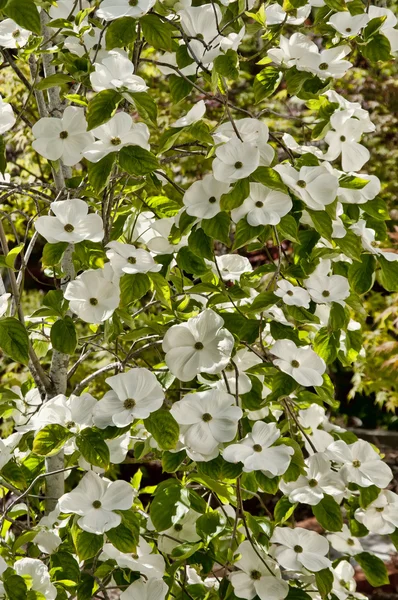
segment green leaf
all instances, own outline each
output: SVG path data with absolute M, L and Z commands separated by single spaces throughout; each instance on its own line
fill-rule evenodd
M 173 74 L 169 76 L 168 81 L 172 98 L 173 101 L 177 103 L 188 95 L 191 91 L 193 86 L 190 82 L 183 78 Z
M 277 226 L 278 231 L 283 238 L 295 242 L 299 243 L 298 232 L 298 226 L 296 221 L 292 215 L 288 214 L 281 218 L 280 222 Z
M 6 146 L 5 141 L 3 136 L 0 136 L 0 172 L 3 176 L 5 172 L 7 167 L 6 150 Z
M 373 501 L 377 499 L 379 495 L 381 490 L 377 487 L 374 484 L 366 488 L 360 488 L 360 500 L 359 500 L 361 508 L 366 509 Z
M 119 103 L 122 99 L 122 96 L 115 90 L 108 89 L 99 92 L 90 100 L 87 109 L 87 115 L 88 130 L 91 130 L 107 122 L 115 113 Z
M 6 354 L 14 360 L 23 364 L 27 364 L 29 359 L 29 340 L 27 332 L 24 326 L 21 322 L 14 318 L 8 317 L 0 320 L 0 347 L 4 352 Z
M 110 153 L 104 157 L 96 163 L 94 163 L 87 161 L 88 169 L 87 167 L 88 179 L 90 184 L 94 191 L 98 194 L 108 185 L 112 170 L 114 164 L 116 159 L 116 153 Z
M 69 552 L 63 551 L 59 551 L 51 555 L 50 563 L 52 575 L 56 581 L 67 580 L 78 583 L 80 579 L 80 569 L 76 560 Z
M 255 102 L 257 103 L 261 102 L 264 98 L 270 97 L 279 85 L 282 78 L 282 73 L 276 68 L 272 66 L 269 66 L 264 68 L 261 72 L 257 74 L 254 80 L 253 86 L 253 90 L 255 98 Z
M 246 219 L 241 219 L 238 223 L 236 227 L 234 244 L 233 245 L 232 250 L 235 250 L 245 245 L 249 242 L 259 237 L 264 231 L 264 227 L 262 226 L 252 227 L 254 226 L 249 225 Z
M 85 460 L 92 465 L 106 468 L 109 464 L 110 456 L 109 449 L 99 432 L 89 428 L 85 428 L 76 438 L 76 445 Z
M 292 67 L 286 71 L 284 75 L 287 87 L 288 94 L 294 96 L 300 92 L 305 82 L 313 76 L 310 73 L 302 71 L 298 71 L 296 67 Z
M 165 450 L 170 450 L 176 447 L 179 437 L 179 428 L 178 424 L 172 415 L 169 410 L 159 409 L 151 414 L 144 422 L 146 428 L 153 436 L 161 448 Z
M 355 555 L 355 559 L 361 567 L 368 581 L 373 587 L 377 587 L 389 584 L 389 579 L 387 569 L 383 561 L 374 555 L 367 552 L 363 552 Z
M 328 326 L 331 330 L 336 331 L 343 329 L 347 326 L 350 317 L 348 311 L 346 312 L 343 306 L 336 302 L 333 302 L 331 306 L 328 323 Z
M 307 209 L 316 230 L 323 237 L 331 241 L 333 229 L 333 226 L 331 218 L 326 211 L 315 211 Z
M 229 233 L 231 221 L 229 215 L 225 212 L 221 212 L 210 219 L 202 219 L 201 223 L 201 227 L 206 234 L 213 239 L 218 240 L 224 244 L 228 246 L 230 245 Z
M 241 179 L 236 182 L 228 193 L 221 195 L 220 206 L 223 211 L 227 211 L 232 210 L 240 206 L 249 195 L 250 193 L 250 185 L 248 179 Z
M 179 250 L 176 258 L 178 266 L 184 271 L 191 274 L 197 275 L 201 275 L 207 272 L 209 269 L 203 259 L 197 256 L 197 255 L 190 251 L 188 247 L 184 247 Z
M 260 166 L 251 174 L 250 178 L 254 181 L 262 184 L 269 188 L 274 190 L 281 191 L 287 194 L 287 189 L 280 176 L 275 170 L 270 167 Z
M 173 523 L 173 518 L 175 515 L 179 504 L 181 503 L 186 507 L 187 511 L 190 507 L 187 493 L 176 480 L 169 479 L 158 486 L 150 506 L 150 516 L 156 531 L 161 532 L 171 527 Z
M 174 473 L 178 471 L 186 457 L 186 453 L 184 450 L 179 452 L 174 452 L 164 451 L 162 455 L 162 468 L 164 472 L 170 473 Z
M 26 600 L 27 596 L 27 587 L 25 581 L 22 576 L 16 575 L 12 575 L 4 579 L 4 585 L 5 591 L 9 600 Z
M 156 126 L 157 120 L 157 104 L 148 93 L 144 92 L 130 93 L 137 111 L 142 120 L 149 121 Z M 121 19 L 119 19 L 114 22 L 117 22 Z
M 34 438 L 32 452 L 40 456 L 51 456 L 57 453 L 61 449 L 68 439 L 72 438 L 72 433 L 64 427 L 58 424 L 49 424 L 39 431 Z
M 226 520 L 225 516 L 221 513 L 216 511 L 211 511 L 213 512 L 208 512 L 200 516 L 196 522 L 196 529 L 199 535 L 207 542 L 213 539 L 219 535 L 223 532 L 225 528 Z
M 380 281 L 384 288 L 388 291 L 398 291 L 398 261 L 394 261 L 390 262 L 380 255 L 378 255 L 378 261 L 381 268 Z M 1 339 L 0 344 L 1 346 Z
M 72 536 L 78 557 L 82 560 L 86 560 L 93 557 L 98 554 L 101 549 L 103 545 L 103 536 L 90 533 L 82 530 L 75 525 L 72 529 Z
M 274 477 L 272 478 L 266 477 L 262 471 L 256 471 L 255 475 L 259 486 L 265 493 L 274 495 L 278 492 L 279 488 L 280 477 Z
M 127 553 L 135 552 L 138 542 L 140 525 L 138 515 L 131 511 L 119 511 L 122 516 L 122 521 L 120 525 L 107 531 L 106 534 L 109 540 L 120 552 Z
M 122 169 L 124 169 L 128 174 L 141 176 L 152 172 L 158 168 L 159 164 L 155 156 L 147 150 L 135 145 L 126 146 L 121 149 L 119 155 L 119 163 Z
M 238 55 L 236 51 L 229 48 L 226 53 L 222 54 L 215 58 L 214 62 L 214 66 L 217 72 L 222 76 L 228 79 L 234 80 L 238 78 L 239 74 L 239 60 Z
M 328 596 L 332 590 L 333 586 L 333 574 L 327 567 L 315 573 L 315 579 L 316 585 L 320 594 L 323 599 Z
M 348 273 L 348 279 L 352 290 L 358 294 L 364 294 L 372 288 L 376 262 L 374 256 L 370 254 L 362 254 L 361 258 L 361 262 L 354 262 L 349 266 Z
M 356 176 L 348 175 L 343 175 L 339 180 L 339 187 L 343 188 L 354 189 L 358 190 L 362 189 L 369 183 L 369 179 L 360 178 Z
M 77 336 L 74 323 L 71 317 L 66 316 L 62 319 L 58 319 L 51 328 L 50 337 L 52 345 L 54 349 L 65 354 L 72 355 L 77 345 Z
M 311 595 L 307 593 L 303 590 L 299 588 L 294 587 L 290 587 L 288 595 L 287 595 L 285 600 L 309 600 L 313 597 Z
M 171 295 L 170 286 L 167 280 L 159 273 L 150 273 L 149 276 L 154 288 L 156 299 L 168 308 L 171 308 Z
M 24 244 L 20 244 L 10 250 L 5 258 L 5 265 L 10 268 L 13 269 L 15 264 L 16 259 L 20 253 L 24 248 Z
M 205 234 L 202 228 L 198 228 L 189 235 L 188 241 L 188 245 L 190 250 L 197 256 L 202 257 L 209 260 L 213 260 L 213 246 L 211 238 Z
M 277 503 L 274 510 L 274 516 L 275 522 L 279 524 L 284 522 L 293 514 L 296 504 L 291 504 L 289 500 L 286 496 L 282 496 Z
M 370 20 L 364 29 L 362 34 L 364 39 L 364 40 L 368 40 L 372 37 L 373 37 L 376 32 L 378 32 L 386 20 L 387 16 L 388 15 L 382 15 L 384 16 L 374 18 Z
M 23 469 L 13 460 L 8 461 L 1 470 L 2 478 L 9 482 L 15 487 L 19 489 L 25 489 L 27 484 Z
M 140 24 L 142 28 L 143 35 L 147 42 L 155 48 L 168 51 L 172 51 L 173 47 L 173 43 L 172 36 L 174 32 L 173 26 L 168 22 L 155 15 L 147 14 L 140 19 Z
M 68 242 L 59 242 L 54 244 L 46 243 L 44 246 L 42 256 L 42 261 L 43 267 L 49 267 L 58 265 L 61 261 L 64 254 L 68 246 Z
M 74 80 L 71 76 L 64 74 L 60 73 L 56 73 L 56 74 L 46 77 L 37 83 L 35 87 L 39 90 L 43 91 L 49 89 L 53 87 L 60 86 L 65 84 L 74 82 Z
M 131 17 L 122 17 L 113 21 L 107 26 L 105 39 L 107 51 L 116 48 L 123 48 L 134 42 L 136 38 L 136 33 L 137 21 Z
M 361 261 L 361 251 L 362 251 L 360 239 L 353 231 L 348 230 L 343 238 L 340 238 L 335 240 L 338 245 L 343 253 L 348 257 L 356 261 Z
M 379 33 L 379 34 L 374 35 L 366 45 L 367 46 L 361 46 L 362 55 L 367 59 L 372 62 L 383 61 L 387 61 L 391 59 L 391 46 L 389 40 L 383 34 Z
M 316 505 L 312 507 L 313 513 L 319 523 L 325 530 L 333 532 L 341 531 L 343 526 L 343 520 L 340 507 L 332 496 L 324 495 L 324 498 Z
M 389 220 L 390 218 L 389 212 L 387 207 L 386 202 L 379 197 L 377 197 L 361 205 L 361 208 L 364 212 L 372 217 L 377 220 L 384 221 Z
M 151 281 L 146 273 L 137 273 L 135 274 L 125 274 L 120 280 L 121 306 L 126 306 L 134 301 L 143 297 L 151 288 Z
M 279 299 L 271 290 L 266 292 L 262 292 L 255 297 L 251 304 L 249 308 L 249 312 L 261 312 L 274 305 Z
M 314 351 L 328 364 L 332 362 L 336 359 L 338 353 L 340 340 L 340 331 L 330 332 L 327 327 L 322 327 L 317 333 L 314 339 L 313 346 Z
M 39 35 L 41 34 L 40 16 L 37 8 L 34 2 L 30 0 L 9 0 L 3 10 L 6 15 L 17 23 L 21 27 Z

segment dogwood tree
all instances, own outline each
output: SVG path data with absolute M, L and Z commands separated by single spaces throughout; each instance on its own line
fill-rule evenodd
M 389 581 L 383 561 L 364 550 L 360 539 L 373 532 L 398 538 L 398 496 L 388 488 L 393 475 L 377 448 L 334 423 L 328 416 L 337 405 L 329 369 L 336 361 L 346 368 L 362 353 L 361 324 L 365 316 L 361 298 L 376 281 L 388 291 L 398 291 L 398 255 L 388 249 L 385 221 L 388 217 L 378 178 L 365 172 L 371 156 L 366 144 L 375 128 L 366 109 L 344 97 L 339 82 L 360 62 L 374 69 L 398 52 L 398 22 L 392 11 L 358 0 L 284 0 L 264 3 L 258 0 L 124 0 L 36 2 L 32 0 L 2 0 L 0 30 L 3 80 L 15 86 L 0 102 L 1 301 L 0 339 L 6 383 L 0 388 L 4 438 L 0 442 L 1 539 L 0 544 L 0 596 L 12 600 L 119 598 L 123 600 L 210 599 L 307 600 L 365 598 L 356 591 L 353 565 L 359 564 L 373 587 Z M 33 309 L 23 286 L 39 255 L 47 289 Z M 283 99 L 285 123 L 292 105 L 303 106 L 295 136 L 274 126 L 274 98 Z M 295 525 L 295 510 L 301 504 L 316 518 L 320 528 L 312 532 Z M 141 485 L 145 463 L 162 465 L 162 481 Z M 27 159 L 16 175 L 7 163 L 16 145 Z M 141 466 L 131 480 L 122 466 L 131 462 Z M 13 373 L 21 385 L 6 385 Z

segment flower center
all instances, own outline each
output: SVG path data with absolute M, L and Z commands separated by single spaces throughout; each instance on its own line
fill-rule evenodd
M 356 545 L 355 544 L 355 542 L 352 538 L 348 538 L 350 539 L 347 539 L 347 545 L 352 546 Z
M 129 398 L 124 401 L 123 405 L 125 409 L 132 409 L 136 405 L 136 401 L 133 399 Z
M 197 350 L 201 350 L 205 347 L 204 346 L 202 342 L 196 342 L 194 346 L 195 349 Z
M 294 368 L 298 368 L 300 365 L 300 363 L 296 360 L 292 360 L 291 362 L 291 366 Z
M 61 139 L 65 139 L 68 138 L 68 132 L 64 130 L 60 132 L 59 136 Z
M 211 414 L 209 413 L 205 413 L 202 415 L 202 419 L 204 422 L 208 422 L 212 420 L 213 418 Z
M 181 524 L 178 523 L 174 525 L 174 530 L 178 532 L 182 531 L 183 527 Z
M 129 0 L 129 6 L 132 6 L 133 7 L 138 5 L 138 0 Z
M 255 204 L 255 206 L 259 208 L 263 207 L 264 203 L 261 201 L 257 201 Z
M 68 429 L 70 429 L 75 426 L 75 423 L 72 421 L 70 421 L 66 423 L 65 426 Z
M 319 69 L 322 70 L 326 70 L 328 67 L 329 66 L 328 63 L 322 63 L 319 65 Z
M 236 161 L 234 165 L 235 169 L 241 169 L 243 167 L 243 163 L 240 161 Z
M 128 263 L 132 264 L 136 264 L 137 263 L 137 259 L 134 257 L 129 257 L 128 259 Z
M 317 486 L 318 485 L 318 481 L 315 479 L 310 479 L 308 483 L 309 487 L 313 488 Z
M 204 40 L 204 35 L 202 33 L 198 33 L 197 35 L 196 33 L 196 38 L 200 40 Z
M 110 141 L 112 145 L 117 146 L 121 144 L 121 139 L 119 137 L 115 137 L 110 140 Z
M 384 507 L 376 507 L 376 512 L 380 512 L 380 513 L 384 511 Z
M 344 30 L 348 33 L 352 31 L 352 28 L 348 27 Z
M 355 468 L 359 468 L 361 466 L 361 462 L 358 460 L 354 460 L 352 463 L 353 467 Z
M 292 290 L 289 290 L 286 292 L 288 296 L 293 296 L 294 294 Z
M 98 299 L 93 297 L 89 299 L 89 301 L 92 306 L 94 306 L 98 305 Z
M 257 570 L 252 570 L 250 573 L 250 577 L 251 579 L 256 581 L 261 579 L 261 573 Z
M 294 551 L 297 553 L 301 553 L 303 552 L 303 548 L 299 545 L 295 545 L 294 547 Z
M 99 509 L 102 505 L 101 501 L 97 500 L 93 501 L 92 505 L 95 509 Z
M 262 450 L 262 446 L 259 444 L 254 444 L 253 446 L 253 450 L 256 452 L 261 452 Z
M 344 136 L 340 136 L 340 140 L 341 142 L 345 142 L 346 141 L 346 137 Z
M 322 293 L 323 298 L 324 297 L 328 297 L 330 296 L 330 292 L 328 290 L 324 290 Z
M 15 38 L 21 37 L 20 36 L 20 31 L 21 30 L 17 29 L 12 33 L 12 37 Z
M 305 188 L 307 184 L 306 183 L 304 180 L 298 180 L 297 182 L 297 186 L 301 188 Z
M 69 233 L 70 233 L 74 231 L 74 227 L 73 225 L 68 223 L 64 226 L 64 230 Z
M 209 203 L 213 204 L 216 203 L 217 200 L 215 196 L 212 196 L 208 199 Z

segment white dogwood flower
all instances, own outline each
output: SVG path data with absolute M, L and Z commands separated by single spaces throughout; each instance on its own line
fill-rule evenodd
M 282 445 L 272 446 L 280 438 L 280 432 L 275 423 L 268 424 L 258 420 L 253 426 L 252 432 L 238 443 L 232 444 L 226 448 L 223 453 L 223 457 L 226 461 L 234 463 L 243 462 L 243 472 L 249 472 L 260 470 L 272 477 L 285 473 L 290 463 L 291 457 L 295 451 L 290 446 Z
M 96 13 L 99 18 L 108 21 L 112 21 L 124 17 L 132 17 L 137 19 L 148 13 L 155 3 L 155 0 L 103 0 L 98 8 Z
M 10 130 L 16 122 L 16 118 L 11 105 L 3 100 L 0 94 L 0 135 L 2 135 L 6 132 Z M 1 27 L 2 22 L 0 26 Z
M 341 155 L 341 162 L 343 171 L 359 171 L 370 158 L 369 150 L 359 143 L 364 129 L 363 122 L 359 119 L 348 117 L 344 111 L 337 111 L 331 116 L 330 123 L 333 129 L 326 133 L 325 140 L 329 147 L 323 158 L 328 161 L 332 161 L 336 159 Z
M 126 481 L 120 480 L 112 482 L 107 479 L 104 479 L 89 470 L 80 481 L 77 487 L 70 492 L 65 494 L 59 499 L 58 504 L 60 511 L 67 514 L 72 513 L 79 515 L 78 523 L 79 527 L 85 531 L 96 534 L 102 534 L 110 529 L 118 526 L 121 522 L 121 516 L 114 511 L 119 510 L 126 510 L 130 508 L 133 502 L 134 492 L 133 488 Z
M 120 594 L 120 600 L 164 600 L 169 591 L 166 583 L 161 579 L 145 579 L 147 580 L 137 579 Z
M 121 568 L 131 569 L 132 571 L 136 571 L 142 574 L 149 579 L 153 578 L 160 579 L 163 577 L 165 570 L 165 562 L 162 555 L 153 552 L 153 549 L 144 538 L 140 535 L 138 544 L 134 556 L 120 552 L 119 550 L 109 543 L 104 544 L 100 558 L 103 561 L 111 559 L 116 561 L 117 565 Z
M 296 65 L 298 70 L 308 71 L 319 77 L 320 79 L 324 80 L 330 77 L 337 78 L 342 77 L 353 64 L 346 60 L 343 60 L 345 56 L 351 52 L 351 47 L 348 45 L 342 45 L 315 53 L 316 52 L 308 52 L 301 56 Z
M 290 165 L 286 164 L 275 165 L 275 169 L 279 174 L 283 181 L 294 193 L 300 199 L 310 208 L 314 210 L 325 210 L 325 206 L 331 204 L 336 198 L 339 185 L 337 177 L 322 166 L 316 167 L 301 167 L 299 171 Z
M 354 189 L 339 187 L 338 196 L 339 201 L 343 203 L 354 204 L 363 204 L 375 198 L 379 193 L 381 189 L 381 184 L 379 178 L 374 175 L 351 173 L 348 174 L 361 179 L 368 180 L 368 183 L 361 189 Z
M 296 306 L 300 307 L 309 308 L 310 302 L 310 297 L 308 292 L 303 288 L 299 286 L 295 286 L 287 280 L 285 279 L 277 282 L 277 288 L 274 292 L 276 296 L 280 297 L 286 305 L 292 306 Z
M 351 15 L 348 11 L 342 11 L 336 13 L 329 18 L 328 24 L 332 26 L 342 37 L 346 37 L 357 36 L 363 27 L 365 27 L 369 21 L 369 16 L 365 13 L 355 15 Z
M 14 567 L 16 574 L 21 577 L 26 577 L 30 583 L 30 590 L 34 593 L 36 592 L 38 595 L 43 597 L 47 600 L 55 600 L 58 591 L 54 584 L 51 581 L 47 566 L 41 560 L 30 558 L 23 558 L 15 562 Z
M 117 152 L 123 147 L 127 145 L 135 145 L 148 150 L 150 149 L 149 140 L 150 133 L 148 127 L 143 123 L 134 123 L 132 117 L 124 112 L 118 112 L 106 123 L 92 130 L 93 134 L 97 140 L 86 147 L 83 152 L 83 156 L 88 160 L 95 163 L 99 161 L 105 156 L 113 152 Z
M 304 568 L 312 572 L 317 572 L 330 567 L 331 561 L 325 556 L 329 551 L 329 545 L 326 539 L 316 532 L 297 527 L 294 530 L 287 527 L 276 527 L 271 538 L 271 543 L 277 544 L 274 553 L 275 558 L 281 566 L 290 571 L 300 571 Z
M 291 209 L 293 205 L 290 196 L 280 191 L 271 189 L 259 183 L 250 183 L 250 193 L 241 206 L 231 211 L 231 217 L 236 224 L 238 222 L 245 217 L 250 226 L 266 225 L 275 225 L 279 223 L 282 217 L 286 215 Z
M 180 118 L 170 126 L 176 128 L 186 127 L 198 121 L 205 115 L 206 111 L 206 106 L 204 101 L 200 100 L 190 109 L 186 115 Z
M 96 213 L 88 213 L 89 208 L 87 203 L 80 199 L 72 198 L 67 200 L 51 202 L 50 207 L 55 216 L 40 216 L 35 222 L 35 229 L 50 243 L 56 243 L 60 242 L 77 243 L 86 240 L 97 242 L 101 241 L 104 235 L 102 218 Z
M 70 309 L 84 321 L 90 323 L 100 323 L 110 318 L 118 306 L 120 299 L 120 292 L 118 287 L 110 281 L 106 279 L 105 274 L 103 269 L 90 269 L 82 273 L 74 280 L 67 285 L 64 295 L 65 299 L 69 300 Z
M 94 90 L 98 92 L 107 89 L 114 89 L 123 92 L 143 92 L 148 89 L 144 80 L 140 77 L 134 74 L 134 66 L 124 51 L 119 49 L 115 49 L 108 52 L 104 58 L 99 62 L 94 63 L 94 71 L 90 75 L 91 84 Z
M 354 483 L 362 487 L 368 487 L 374 485 L 380 488 L 385 488 L 390 482 L 393 476 L 390 467 L 382 461 L 379 454 L 375 451 L 369 443 L 363 440 L 359 440 L 350 445 L 341 440 L 332 443 L 327 450 L 327 454 L 330 459 L 342 465 L 340 472 L 346 483 Z
M 260 160 L 259 150 L 252 144 L 235 139 L 232 139 L 216 149 L 216 157 L 213 162 L 213 173 L 215 178 L 219 181 L 227 183 L 232 183 L 248 176 L 259 166 Z
M 368 11 L 369 21 L 376 18 L 385 17 L 385 21 L 381 25 L 379 30 L 388 40 L 390 44 L 392 53 L 398 52 L 398 29 L 396 28 L 397 22 L 397 18 L 393 11 L 387 8 L 370 5 Z
M 167 365 L 171 372 L 182 381 L 191 381 L 198 373 L 219 373 L 228 364 L 234 344 L 234 339 L 231 333 L 223 327 L 224 322 L 222 318 L 211 309 L 206 309 L 196 317 L 190 318 L 187 322 L 174 325 L 167 331 L 163 340 L 163 349 L 166 354 L 165 359 Z
M 243 414 L 241 408 L 235 405 L 235 397 L 226 392 L 214 389 L 190 394 L 179 401 L 175 402 L 170 411 L 174 418 L 182 426 L 181 437 L 182 441 L 194 451 L 204 455 L 213 453 L 220 443 L 231 441 L 236 436 L 238 423 Z
M 323 375 L 326 369 L 326 365 L 323 359 L 318 356 L 309 346 L 299 347 L 291 340 L 285 339 L 276 341 L 271 350 L 271 352 L 278 358 L 273 360 L 273 363 L 290 376 L 301 385 L 306 387 L 313 386 L 321 386 L 323 382 Z
M 297 13 L 295 17 L 293 14 L 286 13 L 284 9 L 277 3 L 268 5 L 265 9 L 265 15 L 267 26 L 277 25 L 285 22 L 291 25 L 301 25 L 308 17 L 311 11 L 311 5 L 309 4 L 299 7 L 295 12 Z
M 200 537 L 196 529 L 196 522 L 201 515 L 199 513 L 192 509 L 187 512 L 183 512 L 182 516 L 179 516 L 179 508 L 178 506 L 176 516 L 173 521 L 173 525 L 160 533 L 158 541 L 158 548 L 160 552 L 166 553 L 170 553 L 178 546 L 182 543 L 189 542 L 194 543 L 200 540 Z
M 194 182 L 185 193 L 183 199 L 187 214 L 202 219 L 209 219 L 213 217 L 221 211 L 220 204 L 220 199 L 222 195 L 228 193 L 231 185 L 216 180 L 212 174 L 208 174 L 202 179 Z
M 156 272 L 160 271 L 162 267 L 161 265 L 155 262 L 151 254 L 147 251 L 129 244 L 125 244 L 117 241 L 110 241 L 106 247 L 107 249 L 106 254 L 110 261 L 111 266 L 117 276 L 121 276 L 126 273 L 129 274 Z
M 332 533 L 327 535 L 327 538 L 331 546 L 338 552 L 342 554 L 347 554 L 353 556 L 363 551 L 362 545 L 358 539 L 352 535 L 350 530 L 346 524 L 344 524 L 341 532 Z
M 344 300 L 350 295 L 350 289 L 348 279 L 340 275 L 325 275 L 311 274 L 310 277 L 303 281 L 313 301 L 322 304 L 327 304 L 335 302 L 345 306 Z
M 52 160 L 56 160 L 61 159 L 66 166 L 72 166 L 79 162 L 83 155 L 83 151 L 94 139 L 92 133 L 87 131 L 87 122 L 85 117 L 83 108 L 68 106 L 65 110 L 62 118 L 48 117 L 41 118 L 32 128 L 32 132 L 35 138 L 32 144 L 33 148 L 41 155 L 47 159 Z
M 332 569 L 333 577 L 333 583 L 332 594 L 337 597 L 338 600 L 345 600 L 354 598 L 358 600 L 362 599 L 366 600 L 367 597 L 361 594 L 356 593 L 355 568 L 346 560 L 342 560 Z
M 217 275 L 221 274 L 222 279 L 225 281 L 239 281 L 241 276 L 245 273 L 250 273 L 253 269 L 248 258 L 237 254 L 224 254 L 226 255 L 216 256 L 215 258 L 217 266 L 212 269 L 215 274 Z
M 372 502 L 364 509 L 357 509 L 355 512 L 355 518 L 367 528 L 371 533 L 375 533 L 379 535 L 387 535 L 393 533 L 398 526 L 398 495 L 390 490 L 383 490 L 376 499 Z
M 307 470 L 306 475 L 300 475 L 296 481 L 287 483 L 280 481 L 280 490 L 289 497 L 289 501 L 293 504 L 297 502 L 307 504 L 312 506 L 317 504 L 324 498 L 325 494 L 332 496 L 338 501 L 342 500 L 345 490 L 345 484 L 341 477 L 335 472 L 331 470 L 330 461 L 321 453 L 312 455 L 306 460 L 307 466 Z
M 21 48 L 26 45 L 32 32 L 22 28 L 10 18 L 6 18 L 0 22 L 0 45 L 1 47 L 13 49 L 17 48 Z
M 305 439 L 305 445 L 308 452 L 311 453 L 313 449 L 310 444 L 315 447 L 318 452 L 324 452 L 327 448 L 334 440 L 333 436 L 329 432 L 324 429 L 329 428 L 333 428 L 328 420 L 324 407 L 313 403 L 309 408 L 299 410 L 298 419 L 301 425 L 307 430 L 306 435 L 310 440 L 311 444 Z
M 265 166 L 269 166 L 272 162 L 275 153 L 273 147 L 268 143 L 269 137 L 269 129 L 265 122 L 258 119 L 250 118 L 245 118 L 234 121 L 234 124 L 240 136 L 239 138 L 230 120 L 218 126 L 213 135 L 216 144 L 225 143 L 231 140 L 240 140 L 257 148 L 260 154 L 260 160 L 259 164 Z
M 94 422 L 98 428 L 104 428 L 110 425 L 115 425 L 118 427 L 124 427 L 134 421 L 134 419 L 145 419 L 153 412 L 157 410 L 162 406 L 164 398 L 163 390 L 156 377 L 152 372 L 145 368 L 136 367 L 126 372 L 118 374 L 106 379 L 106 383 L 113 389 L 107 392 L 94 408 Z
M 0 295 L 0 317 L 1 317 L 7 312 L 8 308 L 8 301 L 11 296 L 11 294 L 9 293 L 5 293 Z
M 287 595 L 289 591 L 289 584 L 281 578 L 280 572 L 278 566 L 267 556 L 259 550 L 254 551 L 250 542 L 247 539 L 238 546 L 237 552 L 241 557 L 234 565 L 238 570 L 231 573 L 230 578 L 236 597 L 251 600 L 257 596 L 262 600 L 283 600 Z
M 301 33 L 295 33 L 289 38 L 282 35 L 280 37 L 279 48 L 273 48 L 267 51 L 267 55 L 275 64 L 288 67 L 296 66 L 297 62 L 308 53 L 318 53 L 318 48 L 314 42 L 308 37 Z

